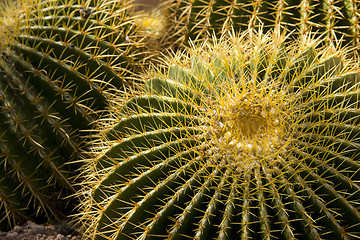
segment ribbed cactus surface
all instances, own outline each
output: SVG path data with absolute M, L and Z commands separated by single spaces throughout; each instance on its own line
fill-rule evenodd
M 20 3 L 10 12 L 2 13 L 0 28 L 1 49 L 0 70 L 0 228 L 6 228 L 7 224 L 26 218 L 43 218 L 45 215 L 50 218 L 62 216 L 70 198 L 63 199 L 66 195 L 74 193 L 75 178 L 79 173 L 79 159 L 84 146 L 83 139 L 92 127 L 92 123 L 109 104 L 114 89 L 123 90 L 130 71 L 134 69 L 133 57 L 136 43 L 132 42 L 134 37 L 134 26 L 128 13 L 130 3 L 123 1 L 101 1 L 41 0 L 35 0 L 22 7 Z
M 88 168 L 88 177 L 81 196 L 89 196 L 82 204 L 84 221 L 88 231 L 86 235 L 92 239 L 319 239 L 355 239 L 360 235 L 359 136 L 360 105 L 359 68 L 345 58 L 343 52 L 335 50 L 331 47 L 316 48 L 317 41 L 310 38 L 289 45 L 269 34 L 263 35 L 244 34 L 237 38 L 214 40 L 213 44 L 205 43 L 168 63 L 167 74 L 155 75 L 147 80 L 143 91 L 136 93 L 118 109 L 113 109 L 113 116 L 117 116 L 116 123 L 106 132 L 94 151 L 98 152 Z M 103 123 L 108 124 L 109 118 L 105 118 Z
M 182 42 L 200 37 L 209 36 L 215 33 L 219 35 L 221 31 L 234 28 L 235 31 L 251 29 L 258 29 L 261 25 L 266 30 L 270 29 L 281 30 L 287 29 L 302 34 L 311 32 L 317 32 L 324 35 L 323 37 L 328 41 L 337 41 L 342 39 L 345 44 L 349 44 L 358 48 L 360 45 L 360 2 L 356 0 L 303 0 L 299 1 L 281 0 L 192 0 L 166 0 L 163 6 L 168 9 L 171 23 L 169 24 L 171 36 L 166 36 L 165 40 L 170 37 Z

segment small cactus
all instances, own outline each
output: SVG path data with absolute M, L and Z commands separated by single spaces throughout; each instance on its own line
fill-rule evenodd
M 169 34 L 163 39 L 166 41 L 170 38 L 179 43 L 186 43 L 188 39 L 194 39 L 221 33 L 222 32 L 233 28 L 235 31 L 252 29 L 258 29 L 261 25 L 266 30 L 281 31 L 285 29 L 291 31 L 295 30 L 300 35 L 316 32 L 323 35 L 327 42 L 343 40 L 345 44 L 349 44 L 358 49 L 360 46 L 360 7 L 358 0 L 341 0 L 337 1 L 329 0 L 315 0 L 289 1 L 279 0 L 275 1 L 255 0 L 239 1 L 217 0 L 166 0 L 163 6 L 168 10 L 169 18 Z
M 135 42 L 136 28 L 128 12 L 132 10 L 129 1 L 109 1 L 101 0 L 95 1 L 49 0 L 31 0 L 22 5 L 20 1 L 12 9 L 8 3 L 1 14 L 0 29 L 0 168 L 0 230 L 26 219 L 52 219 L 64 216 L 71 198 L 64 199 L 64 197 L 75 192 L 75 179 L 79 173 L 79 157 L 84 150 L 84 137 L 88 135 L 94 121 L 109 104 L 113 93 L 124 89 L 135 66 L 136 49 L 141 43 Z
M 82 222 L 86 228 L 85 235 L 90 239 L 307 239 L 355 239 L 360 233 L 359 139 L 360 95 L 359 82 L 360 78 L 358 66 L 346 58 L 346 50 L 337 50 L 332 46 L 317 46 L 322 41 L 309 37 L 290 43 L 270 33 L 264 34 L 244 33 L 239 36 L 205 41 L 196 47 L 192 47 L 189 54 L 181 54 L 166 64 L 164 73 L 150 74 L 142 91 L 134 92 L 128 100 L 119 99 L 119 104 L 112 109 L 112 117 L 103 120 L 104 125 L 109 125 L 109 119 L 116 119 L 101 134 L 94 148 L 94 157 L 87 167 L 87 177 L 80 196 L 88 196 L 82 204 Z

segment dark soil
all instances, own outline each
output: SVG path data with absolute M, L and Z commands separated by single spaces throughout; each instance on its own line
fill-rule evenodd
M 0 240 L 80 240 L 81 238 L 80 234 L 76 230 L 76 229 L 66 222 L 63 222 L 55 225 L 45 224 L 37 224 L 33 222 L 29 221 L 27 223 L 21 226 L 15 226 L 11 231 L 7 232 L 0 232 Z

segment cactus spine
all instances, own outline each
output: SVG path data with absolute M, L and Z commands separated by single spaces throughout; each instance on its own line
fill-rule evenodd
M 342 0 L 338 1 L 328 0 L 308 0 L 296 1 L 274 0 L 270 1 L 260 0 L 185 0 L 181 1 L 175 0 L 168 0 L 164 2 L 164 7 L 168 9 L 170 21 L 169 28 L 170 26 L 169 34 L 164 39 L 170 38 L 181 43 L 185 43 L 189 39 L 194 39 L 209 36 L 214 33 L 220 35 L 222 31 L 234 28 L 235 31 L 242 31 L 250 29 L 258 29 L 261 25 L 266 30 L 274 29 L 276 31 L 280 31 L 284 29 L 291 31 L 295 30 L 301 35 L 316 32 L 323 34 L 327 42 L 343 40 L 345 44 L 348 44 L 359 49 L 360 43 L 360 38 L 359 15 L 360 8 L 358 0 Z
M 289 44 L 271 34 L 245 34 L 240 36 L 204 42 L 197 47 L 193 47 L 188 55 L 184 54 L 167 63 L 166 74 L 156 73 L 146 80 L 144 90 L 133 94 L 131 98 L 112 110 L 113 115 L 118 116 L 109 129 L 104 131 L 95 148 L 95 156 L 88 166 L 88 178 L 84 183 L 84 190 L 81 194 L 88 199 L 82 203 L 82 219 L 87 229 L 86 235 L 91 239 L 311 239 L 354 239 L 360 232 L 359 197 L 359 102 L 359 69 L 354 63 L 346 59 L 344 50 L 336 50 L 332 47 L 318 47 L 319 39 L 308 38 Z M 109 124 L 107 117 L 103 124 Z
M 109 104 L 114 90 L 120 91 L 124 89 L 131 71 L 134 71 L 134 59 L 138 43 L 134 40 L 136 30 L 129 14 L 131 8 L 128 1 L 105 1 L 35 0 L 27 2 L 24 7 L 17 5 L 15 11 L 4 13 L 1 19 L 0 100 L 0 229 L 7 228 L 8 224 L 13 224 L 25 219 L 57 218 L 63 216 L 71 198 L 63 199 L 67 195 L 74 193 L 75 178 L 79 173 L 79 157 L 84 149 L 83 139 L 92 127 L 92 123 Z M 14 12 L 18 14 L 14 17 L 8 17 Z

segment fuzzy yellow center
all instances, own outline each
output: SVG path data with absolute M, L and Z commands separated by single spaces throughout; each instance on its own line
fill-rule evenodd
M 270 97 L 263 94 L 244 94 L 240 96 L 225 97 L 212 103 L 211 107 L 213 111 L 209 126 L 211 137 L 209 138 L 213 151 L 222 155 L 226 160 L 225 164 L 238 165 L 249 167 L 267 159 L 272 159 L 274 154 L 283 146 L 284 133 L 286 132 L 286 115 L 284 112 L 284 105 L 282 101 L 275 97 Z

